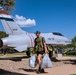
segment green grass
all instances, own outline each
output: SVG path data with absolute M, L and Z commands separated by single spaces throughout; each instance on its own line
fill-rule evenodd
M 70 74 L 72 75 L 76 75 L 76 74 Z
M 64 56 L 75 57 L 76 57 L 76 55 L 62 55 Z
M 25 53 L 7 53 L 6 56 L 25 56 L 27 54 Z M 0 56 L 5 56 L 2 54 L 0 54 Z
M 0 56 L 3 56 L 3 54 L 0 54 Z

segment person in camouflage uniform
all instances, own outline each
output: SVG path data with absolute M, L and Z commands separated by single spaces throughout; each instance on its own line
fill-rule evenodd
M 45 72 L 44 71 L 44 69 L 41 69 L 42 57 L 44 53 L 47 53 L 47 49 L 46 45 L 45 38 L 40 35 L 40 31 L 36 31 L 36 33 L 35 33 L 37 37 L 35 38 L 34 45 L 34 52 L 37 53 L 37 57 L 39 68 L 37 71 L 37 73 Z

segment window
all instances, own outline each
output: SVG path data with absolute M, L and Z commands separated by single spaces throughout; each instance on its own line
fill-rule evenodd
M 61 33 L 53 32 L 53 35 L 63 36 Z

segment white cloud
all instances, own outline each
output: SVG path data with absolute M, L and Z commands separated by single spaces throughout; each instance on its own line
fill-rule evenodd
M 29 17 L 29 19 L 26 19 L 25 17 L 17 15 L 15 15 L 15 19 L 14 19 L 17 24 L 21 27 L 29 27 L 37 25 L 36 24 L 36 22 L 33 18 L 32 21 Z

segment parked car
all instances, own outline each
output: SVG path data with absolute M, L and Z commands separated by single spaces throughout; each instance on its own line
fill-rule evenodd
M 66 51 L 63 49 L 57 49 L 57 53 L 60 54 L 61 54 Z

